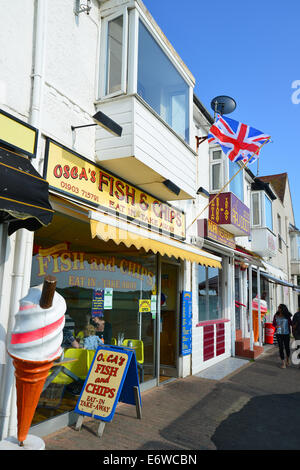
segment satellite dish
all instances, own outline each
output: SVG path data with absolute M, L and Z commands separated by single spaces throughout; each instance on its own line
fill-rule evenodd
M 211 107 L 215 113 L 218 113 L 222 115 L 224 114 L 228 114 L 234 111 L 236 107 L 236 103 L 234 99 L 228 96 L 218 96 L 211 100 Z

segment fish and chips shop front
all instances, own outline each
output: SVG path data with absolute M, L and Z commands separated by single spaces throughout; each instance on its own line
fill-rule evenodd
M 49 183 L 51 205 L 55 212 L 51 224 L 35 232 L 31 279 L 31 286 L 40 285 L 46 275 L 56 276 L 57 290 L 64 298 L 67 304 L 63 343 L 65 364 L 53 368 L 46 382 L 32 424 L 36 427 L 47 425 L 48 433 L 50 419 L 55 429 L 69 424 L 81 389 L 89 368 L 84 342 L 90 333 L 106 344 L 133 347 L 136 355 L 141 392 L 160 383 L 164 380 L 179 376 L 184 331 L 181 327 L 181 295 L 184 290 L 188 290 L 185 275 L 187 269 L 193 262 L 207 266 L 221 267 L 219 258 L 185 242 L 185 214 L 167 203 L 158 200 L 53 140 L 47 139 L 45 160 L 44 177 Z M 103 334 L 95 332 L 100 323 Z

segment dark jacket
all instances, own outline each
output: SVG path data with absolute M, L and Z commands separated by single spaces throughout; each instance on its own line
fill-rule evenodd
M 300 312 L 296 312 L 293 317 L 292 322 L 292 328 L 293 332 L 299 335 L 300 337 Z
M 112 326 L 110 322 L 105 321 L 104 331 L 102 332 L 96 331 L 95 333 L 99 338 L 104 340 L 104 344 L 111 344 L 112 336 Z

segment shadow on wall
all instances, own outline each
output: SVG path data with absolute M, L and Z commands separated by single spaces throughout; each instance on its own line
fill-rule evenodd
M 300 448 L 300 415 L 298 411 L 300 408 L 300 393 L 294 393 L 290 394 L 284 394 L 268 395 L 251 398 L 241 411 L 232 414 L 220 424 L 211 438 L 212 441 L 218 450 L 295 450 Z

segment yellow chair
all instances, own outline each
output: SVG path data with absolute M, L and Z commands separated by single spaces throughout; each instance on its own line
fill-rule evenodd
M 94 356 L 96 352 L 95 350 L 86 350 L 87 352 L 87 370 L 89 371 L 91 365 L 94 358 Z
M 127 347 L 128 347 L 128 343 L 131 342 L 136 355 L 137 364 L 140 371 L 140 382 L 142 383 L 144 380 L 144 366 L 143 368 L 144 360 L 144 344 L 142 340 L 130 339 L 125 339 L 122 344 Z
M 64 359 L 76 359 L 76 361 L 64 364 L 61 369 L 59 373 L 52 381 L 52 383 L 64 384 L 66 385 L 71 383 L 75 380 L 76 381 L 80 380 L 78 379 L 85 380 L 88 370 L 87 350 L 83 349 L 71 348 L 64 351 Z

